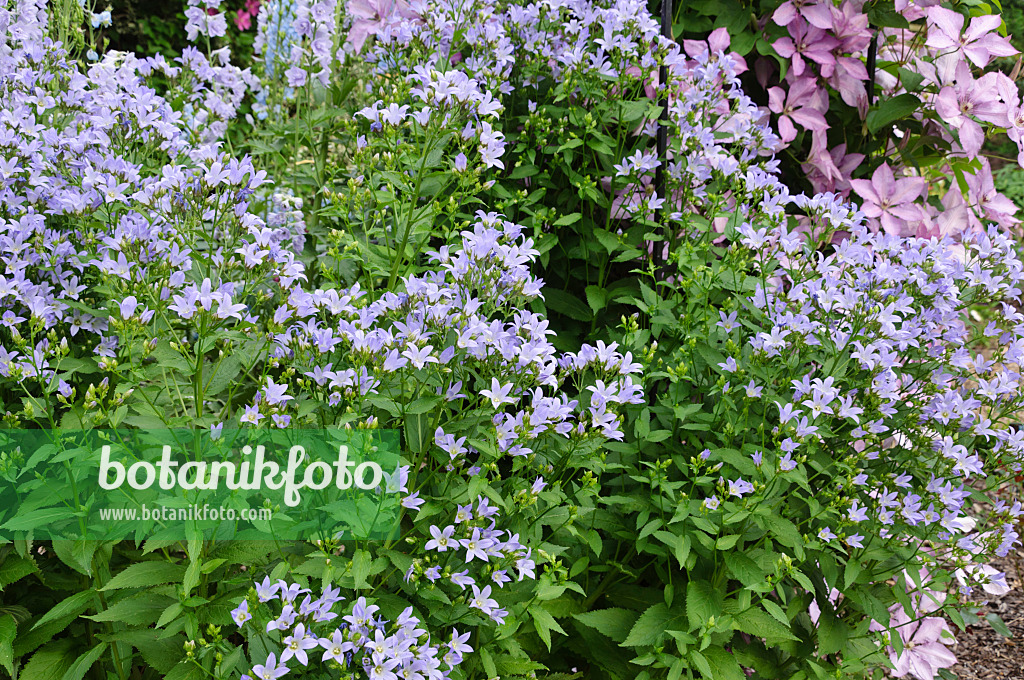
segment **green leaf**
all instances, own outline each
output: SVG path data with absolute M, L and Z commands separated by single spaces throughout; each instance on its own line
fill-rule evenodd
M 588 303 L 595 314 L 607 305 L 607 292 L 605 289 L 595 285 L 586 286 L 585 292 Z
M 105 591 L 126 588 L 139 588 L 170 583 L 176 583 L 181 581 L 185 573 L 185 566 L 164 561 L 155 560 L 132 564 L 112 578 L 101 590 Z
M 712 672 L 708 680 L 746 680 L 746 676 L 733 655 L 724 649 L 724 647 L 710 646 L 703 652 L 711 668 Z
M 843 651 L 850 635 L 850 629 L 847 623 L 839 618 L 833 612 L 828 611 L 832 607 L 829 605 L 821 608 L 821 613 L 818 624 L 818 637 L 819 645 L 818 652 L 822 655 L 835 653 Z
M 64 639 L 52 643 L 44 647 L 35 653 L 19 674 L 19 680 L 54 680 L 62 677 L 75 662 L 76 656 L 72 651 L 73 645 L 71 640 Z
M 76 617 L 88 608 L 94 599 L 94 593 L 90 590 L 86 590 L 75 594 L 65 599 L 53 607 L 34 624 L 32 628 L 33 630 L 53 621 L 67 617 Z
M 162 628 L 168 624 L 181 614 L 183 610 L 182 604 L 178 602 L 173 602 L 172 604 L 168 605 L 160 615 L 156 623 L 156 628 Z
M 772 615 L 775 619 L 788 628 L 790 625 L 790 621 L 784 610 L 776 602 L 766 599 L 765 599 L 760 602 L 767 612 Z
M 762 514 L 756 515 L 764 527 L 772 534 L 772 538 L 783 545 L 796 549 L 796 557 L 800 558 L 803 553 L 804 540 L 795 524 L 786 518 L 766 510 Z
M 611 232 L 597 227 L 592 233 L 596 240 L 608 251 L 609 255 L 619 248 L 620 244 L 619 237 Z
M 81 573 L 88 576 L 92 576 L 92 560 L 98 547 L 97 541 L 77 540 L 55 540 L 51 543 L 55 553 L 64 564 Z
M 765 571 L 760 568 L 755 561 L 743 553 L 738 551 L 725 551 L 723 555 L 726 565 L 735 578 L 748 588 L 763 586 L 767 575 Z
M 685 626 L 684 614 L 676 609 L 670 609 L 663 603 L 658 603 L 647 609 L 634 624 L 627 637 L 621 644 L 627 647 L 638 647 L 656 644 L 671 630 L 681 630 L 680 626 Z
M 764 638 L 769 645 L 788 640 L 798 640 L 791 630 L 764 611 L 756 607 L 752 607 L 736 616 L 736 626 L 738 630 L 756 637 Z
M 162 674 L 167 673 L 182 660 L 185 654 L 183 647 L 184 638 L 181 634 L 164 638 L 165 632 L 149 628 L 122 631 L 109 635 L 101 635 L 100 639 L 108 643 L 121 642 L 129 644 L 138 649 L 147 664 Z
M 13 643 L 17 630 L 17 625 L 12 615 L 4 614 L 0 614 L 0 665 L 13 677 L 14 673 L 13 664 Z
M 608 608 L 575 615 L 574 618 L 583 624 L 596 630 L 607 637 L 620 644 L 626 639 L 637 620 L 637 612 L 619 608 Z
M 358 550 L 353 558 L 352 567 L 352 572 L 355 583 L 353 587 L 356 589 L 369 588 L 370 585 L 366 579 L 370 572 L 370 566 L 373 558 L 367 550 Z
M 539 605 L 534 605 L 528 608 L 528 610 L 532 617 L 534 626 L 538 634 L 544 642 L 550 652 L 551 646 L 551 631 L 554 630 L 566 636 L 566 633 L 549 612 Z
M 873 5 L 866 10 L 871 27 L 888 28 L 895 28 L 910 29 L 910 24 L 906 18 L 894 10 L 891 2 L 888 7 L 885 6 Z
M 39 570 L 32 559 L 9 555 L 0 566 L 0 591 L 9 585 Z
M 185 660 L 172 668 L 170 672 L 165 676 L 163 680 L 206 680 L 207 673 L 202 666 L 191 660 Z
M 560 314 L 579 321 L 590 321 L 592 318 L 592 314 L 588 306 L 571 294 L 556 288 L 545 288 L 543 291 L 543 298 L 548 309 Z
M 573 224 L 580 220 L 582 216 L 581 213 L 576 212 L 564 216 L 556 220 L 553 224 L 553 226 L 568 226 Z
M 909 116 L 921 106 L 921 100 L 913 94 L 906 93 L 882 101 L 877 109 L 870 111 L 866 119 L 866 124 L 869 132 L 873 134 L 896 121 Z
M 724 605 L 722 593 L 706 581 L 693 580 L 687 585 L 686 600 L 686 610 L 691 629 L 695 629 L 707 624 L 712 616 L 720 616 Z
M 713 671 L 710 664 L 704 655 L 695 650 L 691 650 L 690 655 L 691 664 L 708 680 L 714 680 Z
M 104 611 L 94 615 L 84 616 L 97 622 L 115 621 L 129 621 L 137 625 L 148 625 L 157 621 L 163 611 L 175 601 L 169 597 L 153 592 L 145 591 L 137 595 L 116 602 Z
M 897 72 L 903 85 L 910 92 L 919 91 L 921 85 L 924 79 L 923 75 L 911 70 L 901 67 L 897 67 Z
M 992 612 L 986 615 L 985 618 L 996 632 L 1005 638 L 1012 638 L 1013 636 L 1011 631 L 1002 619 L 995 613 Z
M 82 680 L 86 673 L 106 650 L 108 646 L 106 642 L 101 642 L 90 650 L 79 657 L 63 675 L 61 680 Z

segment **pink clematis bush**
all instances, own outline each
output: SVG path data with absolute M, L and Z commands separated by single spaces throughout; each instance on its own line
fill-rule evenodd
M 1013 120 L 1022 100 L 1016 86 L 1005 74 L 990 68 L 994 59 L 1018 54 L 997 30 L 1002 22 L 998 15 L 972 13 L 970 19 L 935 0 L 913 3 L 898 2 L 882 21 L 874 14 L 876 7 L 856 0 L 820 0 L 796 5 L 780 4 L 763 29 L 782 70 L 762 55 L 754 66 L 762 86 L 777 77 L 769 105 L 777 120 L 784 141 L 808 154 L 800 165 L 816 191 L 832 191 L 861 200 L 871 227 L 891 234 L 958 237 L 963 231 L 984 229 L 985 220 L 994 220 L 1004 228 L 1013 228 L 1019 221 L 1010 213 L 993 214 L 980 205 L 973 183 L 991 170 L 980 149 L 988 136 L 1004 129 L 1019 143 Z M 923 180 L 930 189 L 913 210 L 879 211 L 876 190 L 863 181 L 883 166 L 897 178 Z M 917 141 L 927 136 L 941 138 L 942 156 L 924 159 Z M 943 206 L 962 201 L 966 207 L 959 219 L 949 220 L 937 201 L 926 197 L 940 198 Z M 856 146 L 842 129 L 862 128 Z M 873 152 L 878 160 L 865 167 L 865 151 Z M 787 100 L 804 103 L 804 109 L 783 106 Z M 871 17 L 882 24 L 876 31 L 868 24 Z M 793 118 L 791 110 L 814 112 Z M 827 92 L 838 93 L 838 99 L 830 102 Z M 1024 163 L 1023 146 L 1018 161 Z

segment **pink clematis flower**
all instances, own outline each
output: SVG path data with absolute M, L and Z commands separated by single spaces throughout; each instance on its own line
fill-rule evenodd
M 960 13 L 937 6 L 928 9 L 929 34 L 925 45 L 940 50 L 952 50 L 964 56 L 979 67 L 985 67 L 993 57 L 1014 55 L 1018 53 L 1011 45 L 1007 39 L 993 33 L 1002 23 L 1001 17 L 997 15 L 974 16 L 966 32 L 962 33 L 964 18 Z
M 1017 210 L 1016 205 L 1007 197 L 996 190 L 990 164 L 986 158 L 981 158 L 981 167 L 976 173 L 966 174 L 965 178 L 968 186 L 968 198 L 979 217 L 983 217 L 996 222 L 1002 226 L 1010 226 L 1020 221 L 1014 217 Z
M 727 52 L 730 46 L 730 39 L 728 31 L 725 27 L 714 29 L 708 36 L 706 42 L 702 40 L 683 40 L 683 50 L 689 57 L 695 58 L 708 50 L 713 55 L 723 51 L 732 60 L 734 73 L 738 75 L 746 71 L 747 67 L 745 59 L 735 51 Z
M 851 187 L 849 179 L 855 169 L 862 163 L 865 158 L 864 154 L 856 153 L 846 154 L 846 144 L 842 143 L 832 148 L 828 148 L 827 139 L 823 145 L 812 144 L 812 154 L 802 166 L 817 193 L 837 192 L 845 196 L 849 193 Z
M 821 2 L 817 0 L 788 0 L 777 8 L 771 19 L 780 26 L 787 26 L 799 16 L 815 27 L 823 29 L 831 29 L 833 20 L 831 2 Z
M 904 645 L 903 653 L 898 655 L 890 648 L 890 658 L 895 667 L 891 674 L 895 677 L 903 677 L 909 674 L 920 680 L 934 680 L 940 668 L 948 668 L 956 663 L 956 658 L 943 640 L 948 639 L 953 642 L 952 636 L 944 619 L 937 617 L 928 617 L 912 622 L 900 607 L 892 616 L 891 625 L 898 630 Z M 943 634 L 949 634 L 948 638 Z
M 781 140 L 785 143 L 792 141 L 797 133 L 794 123 L 807 130 L 822 132 L 829 128 L 822 112 L 813 106 L 816 100 L 813 96 L 818 88 L 815 78 L 801 78 L 790 84 L 787 92 L 778 87 L 769 88 L 769 110 L 780 115 L 778 125 Z
M 886 233 L 894 235 L 908 235 L 912 232 L 909 223 L 919 221 L 922 217 L 919 208 L 914 203 L 926 186 L 925 178 L 918 177 L 907 177 L 896 180 L 889 164 L 885 163 L 877 167 L 870 180 L 858 179 L 849 181 L 853 189 L 864 201 L 861 210 L 867 217 L 878 220 Z
M 1017 144 L 1018 150 L 1017 163 L 1024 169 L 1024 104 L 1019 104 L 1011 107 L 1008 111 L 1009 126 L 1006 133 L 1008 138 Z
M 835 58 L 832 52 L 839 44 L 836 38 L 828 34 L 822 29 L 810 25 L 801 18 L 797 18 L 787 26 L 791 37 L 784 37 L 775 41 L 772 46 L 781 57 L 791 60 L 793 75 L 801 76 L 806 68 L 805 59 L 809 59 L 819 64 L 822 77 L 827 77 L 832 74 L 835 63 Z
M 895 0 L 895 11 L 899 13 L 909 22 L 914 22 L 926 16 L 929 7 L 939 4 L 942 0 Z
M 977 158 L 984 140 L 984 132 L 975 118 L 998 125 L 1006 126 L 1007 122 L 1007 106 L 1000 100 L 997 74 L 990 73 L 977 80 L 973 79 L 969 66 L 966 61 L 960 61 L 956 67 L 953 83 L 943 87 L 935 99 L 935 111 L 945 122 L 958 131 L 961 145 L 969 158 Z
M 360 52 L 367 38 L 378 33 L 385 23 L 395 14 L 407 18 L 412 18 L 416 16 L 409 7 L 405 0 L 350 0 L 347 7 L 349 14 L 355 18 L 347 37 L 346 42 L 351 45 L 354 52 Z

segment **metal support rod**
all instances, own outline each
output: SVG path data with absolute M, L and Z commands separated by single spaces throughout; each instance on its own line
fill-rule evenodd
M 656 137 L 658 159 L 660 163 L 656 170 L 655 181 L 655 188 L 659 197 L 664 200 L 662 207 L 658 208 L 656 219 L 661 226 L 660 231 L 662 236 L 667 238 L 665 211 L 668 201 L 665 170 L 667 149 L 668 97 L 668 67 L 663 63 L 659 69 L 659 105 L 661 109 Z M 670 39 L 674 38 L 672 27 L 673 4 L 671 0 L 661 0 L 661 35 Z M 658 263 L 661 259 L 662 243 L 656 243 L 653 255 L 654 262 Z

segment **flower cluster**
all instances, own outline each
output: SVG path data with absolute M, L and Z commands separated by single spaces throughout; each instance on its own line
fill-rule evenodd
M 881 28 L 875 35 L 869 27 L 868 6 L 859 0 L 796 2 L 787 0 L 773 13 L 772 22 L 787 32 L 772 43 L 773 49 L 790 64 L 782 82 L 770 89 L 769 109 L 777 115 L 783 143 L 792 142 L 798 127 L 811 133 L 810 154 L 802 165 L 815 190 L 859 195 L 869 226 L 891 234 L 957 237 L 966 230 L 983 230 L 989 220 L 1007 228 L 1017 224 L 1012 203 L 994 189 L 989 162 L 979 154 L 987 128 L 1005 128 L 1016 143 L 1023 144 L 1016 120 L 1023 104 L 1014 82 L 997 70 L 976 77 L 973 67 L 984 70 L 993 59 L 1017 54 L 1006 39 L 995 33 L 1002 20 L 996 15 L 976 16 L 966 23 L 963 15 L 939 5 L 939 0 L 895 4 L 898 14 L 914 26 Z M 829 91 L 833 91 L 864 120 L 869 115 L 869 88 L 879 88 L 879 100 L 909 102 L 919 107 L 912 117 L 923 126 L 922 134 L 939 136 L 949 147 L 945 162 L 924 170 L 893 166 L 885 160 L 873 170 L 871 181 L 851 178 L 865 161 L 865 154 L 847 152 L 845 143 L 830 148 L 828 140 Z M 921 199 L 929 183 L 957 174 L 962 183 L 946 182 L 941 208 Z M 909 133 L 900 132 L 898 137 L 887 135 L 883 155 L 892 159 Z M 760 56 L 755 67 L 762 85 L 766 85 L 774 63 Z M 877 49 L 876 63 L 893 65 L 868 72 L 864 62 L 872 49 Z M 1020 162 L 1024 167 L 1024 146 L 1020 146 Z
M 250 610 L 250 599 L 246 599 L 232 613 L 232 618 L 240 628 L 268 617 L 264 632 L 280 635 L 281 653 L 271 652 L 263 664 L 253 665 L 252 675 L 242 674 L 243 680 L 260 680 L 280 678 L 298 665 L 309 669 L 319 663 L 350 673 L 357 672 L 383 680 L 414 678 L 447 679 L 473 649 L 467 643 L 470 633 L 460 634 L 453 628 L 449 640 L 434 645 L 429 632 L 420 627 L 421 622 L 409 606 L 392 623 L 377 615 L 380 608 L 360 596 L 344 614 L 333 612 L 334 607 L 345 600 L 338 588 L 326 587 L 315 600 L 309 589 L 299 583 L 273 582 L 268 578 L 256 584 L 251 599 L 255 607 Z M 281 603 L 281 612 L 275 616 L 269 616 L 270 603 Z

